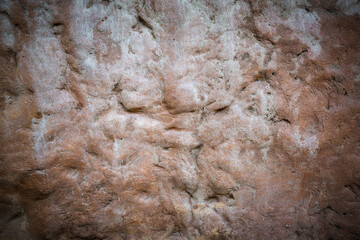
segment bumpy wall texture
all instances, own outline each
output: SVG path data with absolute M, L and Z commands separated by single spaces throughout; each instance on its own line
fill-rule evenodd
M 115 1 L 87 0 L 0 0 L 0 63 L 1 69 L 0 164 L 0 239 L 115 239 L 360 239 L 360 3 L 355 0 L 271 0 L 121 0 Z

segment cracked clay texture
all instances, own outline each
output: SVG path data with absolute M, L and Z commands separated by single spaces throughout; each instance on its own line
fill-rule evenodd
M 0 0 L 0 239 L 9 240 L 101 240 L 168 240 L 255 240 L 259 239 L 314 240 L 360 239 L 360 2 L 354 0 L 66 0 Z

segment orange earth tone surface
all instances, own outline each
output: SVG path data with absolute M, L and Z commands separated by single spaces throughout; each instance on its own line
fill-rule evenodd
M 84 0 L 0 0 L 0 239 L 8 240 L 67 239 L 111 240 L 160 239 L 232 239 L 236 240 L 259 239 L 360 239 L 360 3 L 356 0 L 271 0 L 120 0 L 116 1 Z

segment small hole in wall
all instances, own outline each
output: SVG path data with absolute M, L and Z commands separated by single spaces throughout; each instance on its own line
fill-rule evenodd
M 41 112 L 37 112 L 35 118 L 42 118 L 42 113 Z
M 246 53 L 242 55 L 242 60 L 244 60 L 248 58 L 249 58 L 249 53 Z
M 63 25 L 61 22 L 56 22 L 52 24 L 54 27 L 55 27 Z
M 256 110 L 251 106 L 246 109 L 251 113 L 255 113 Z
M 231 199 L 235 199 L 234 195 L 231 191 L 229 194 L 229 198 Z
M 55 136 L 54 135 L 50 135 L 49 137 L 48 135 L 48 141 L 53 141 Z
M 109 0 L 103 0 L 102 3 L 104 6 L 108 6 L 109 4 Z
M 117 91 L 118 90 L 119 82 L 118 82 L 114 84 L 112 90 L 113 91 Z
M 78 110 L 81 110 L 83 108 L 83 104 L 82 103 L 78 103 L 76 106 L 77 111 Z
M 26 89 L 32 94 L 34 93 L 34 90 L 31 88 Z
M 298 83 L 302 82 L 302 78 L 297 76 L 293 79 Z

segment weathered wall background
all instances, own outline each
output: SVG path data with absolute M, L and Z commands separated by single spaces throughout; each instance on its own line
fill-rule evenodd
M 0 0 L 0 110 L 0 239 L 348 239 L 360 239 L 360 234 L 360 3 L 355 0 L 296 0 L 276 1 L 216 0 L 82 1 Z

